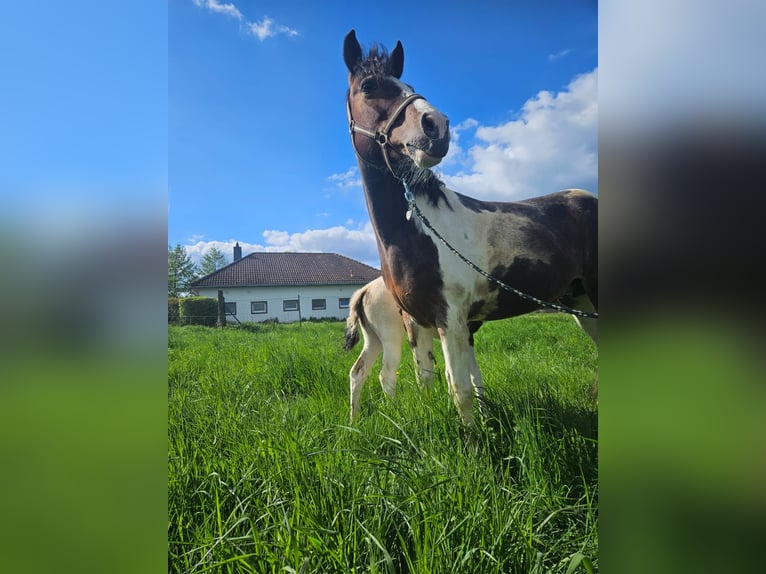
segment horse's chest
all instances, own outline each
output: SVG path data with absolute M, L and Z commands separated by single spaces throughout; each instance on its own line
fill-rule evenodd
M 407 249 L 392 247 L 387 250 L 387 258 L 383 265 L 383 274 L 387 286 L 401 307 L 416 319 L 423 326 L 441 326 L 446 320 L 446 303 L 443 278 L 435 248 L 431 242 L 433 253 L 426 246 L 420 245 L 421 249 Z

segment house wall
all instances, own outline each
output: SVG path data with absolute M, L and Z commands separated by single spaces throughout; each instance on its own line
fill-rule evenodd
M 339 307 L 340 299 L 350 299 L 355 291 L 363 285 L 348 285 L 283 287 L 237 287 L 223 288 L 225 303 L 236 303 L 236 317 L 241 322 L 258 322 L 277 319 L 281 324 L 298 321 L 299 317 L 305 320 L 311 318 L 336 318 L 344 320 L 348 315 L 350 309 Z M 286 300 L 299 300 L 300 311 L 285 311 L 282 304 Z M 251 313 L 251 302 L 263 302 L 267 303 L 267 313 Z M 218 288 L 197 288 L 200 296 L 217 298 Z M 312 299 L 325 299 L 325 310 L 312 309 Z M 236 323 L 234 317 L 227 317 L 228 322 Z

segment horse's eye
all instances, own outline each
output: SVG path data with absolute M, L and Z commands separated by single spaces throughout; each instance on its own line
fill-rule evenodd
M 362 92 L 367 95 L 371 94 L 375 91 L 377 87 L 377 83 L 373 80 L 369 79 L 371 80 L 366 80 L 362 82 L 361 87 Z

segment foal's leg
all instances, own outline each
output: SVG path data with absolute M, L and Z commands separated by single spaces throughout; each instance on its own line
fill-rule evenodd
M 376 334 L 362 325 L 364 344 L 363 349 L 350 371 L 350 420 L 353 422 L 359 412 L 360 404 L 360 395 L 366 379 L 371 369 L 382 349 L 382 345 L 380 340 Z
M 404 330 L 403 326 L 397 317 L 396 323 L 381 331 L 380 335 L 382 340 L 383 352 L 383 358 L 379 378 L 382 389 L 392 400 L 395 396 L 397 370 L 400 364 L 401 358 L 402 340 L 404 336 Z
M 474 422 L 473 404 L 474 392 L 471 378 L 472 370 L 472 365 L 475 361 L 469 339 L 469 335 L 465 321 L 458 321 L 449 316 L 448 320 L 451 327 L 448 329 L 438 328 L 445 359 L 445 371 L 452 397 L 463 422 L 467 426 L 473 426 Z

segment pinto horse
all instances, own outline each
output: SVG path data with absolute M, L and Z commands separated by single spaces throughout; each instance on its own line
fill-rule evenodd
M 354 421 L 359 411 L 361 390 L 371 369 L 381 352 L 383 356 L 379 378 L 382 389 L 391 398 L 395 396 L 396 374 L 401 358 L 402 340 L 406 333 L 410 344 L 416 369 L 416 380 L 427 388 L 431 387 L 434 377 L 433 339 L 438 336 L 434 330 L 421 327 L 415 323 L 409 315 L 401 310 L 385 285 L 381 276 L 356 291 L 350 301 L 346 327 L 344 348 L 350 351 L 359 341 L 359 330 L 363 332 L 364 342 L 363 349 L 350 371 L 350 420 Z
M 587 191 L 571 189 L 516 202 L 488 202 L 469 197 L 447 188 L 430 169 L 442 160 L 450 147 L 448 118 L 401 80 L 405 52 L 399 41 L 389 55 L 385 48 L 374 45 L 365 56 L 353 30 L 344 39 L 343 56 L 348 72 L 347 112 L 352 146 L 356 154 L 371 222 L 375 230 L 383 278 L 396 303 L 422 327 L 437 329 L 444 353 L 446 374 L 451 396 L 464 423 L 472 426 L 474 393 L 483 398 L 482 377 L 475 359 L 472 333 L 485 321 L 513 317 L 546 307 L 569 310 L 593 340 L 597 337 L 597 198 Z

